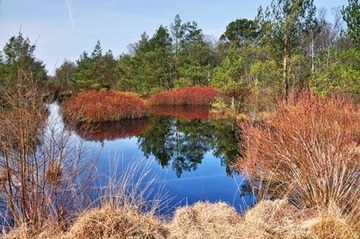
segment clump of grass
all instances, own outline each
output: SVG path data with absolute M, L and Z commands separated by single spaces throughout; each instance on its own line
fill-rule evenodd
M 46 238 L 59 239 L 63 238 L 64 234 L 64 232 L 61 226 L 57 222 L 48 220 L 48 222 L 41 227 L 36 230 L 28 224 L 24 223 L 18 226 L 13 228 L 9 231 L 8 232 L 4 232 L 1 236 L 2 239 L 30 239 L 28 238 L 37 239 L 44 239 Z
M 167 238 L 167 230 L 162 222 L 155 214 L 161 203 L 160 192 L 154 192 L 154 184 L 157 178 L 153 175 L 149 175 L 150 171 L 150 161 L 140 161 L 123 165 L 121 174 L 118 178 L 115 171 L 110 177 L 107 187 L 104 188 L 99 199 L 100 203 L 97 207 L 92 208 L 82 213 L 71 227 L 65 238 L 160 238 Z M 156 196 L 150 200 L 150 195 Z
M 285 199 L 272 201 L 268 200 L 263 200 L 257 203 L 252 209 L 248 210 L 245 214 L 244 219 L 241 225 L 241 232 L 242 238 L 267 238 L 271 239 L 280 238 L 286 239 L 287 238 L 303 238 L 302 236 L 306 235 L 307 231 L 299 226 L 299 222 L 304 219 L 303 213 L 288 203 L 287 199 Z
M 143 100 L 133 93 L 129 93 L 112 91 L 90 91 L 81 93 L 67 101 L 63 104 L 63 116 L 68 119 L 73 119 L 79 122 L 107 122 L 118 121 L 124 119 L 133 119 L 147 117 L 149 114 L 149 108 L 144 100 Z
M 214 204 L 206 202 L 200 202 L 190 206 L 183 207 L 177 209 L 174 216 L 173 221 L 169 224 L 170 238 L 174 239 L 187 238 L 191 239 L 216 238 L 225 238 L 229 239 L 234 238 L 239 238 L 240 230 L 239 224 L 242 220 L 234 208 L 223 202 L 219 202 Z
M 184 87 L 169 91 L 156 93 L 150 97 L 148 101 L 150 105 L 154 106 L 157 105 L 205 105 L 209 106 L 215 99 L 217 92 L 215 88 L 208 86 L 194 86 L 192 87 Z
M 356 239 L 360 238 L 360 228 L 356 228 L 347 220 L 343 218 L 332 215 L 323 215 L 325 216 L 316 217 L 308 220 L 300 224 L 304 228 L 306 228 L 308 232 L 307 235 L 310 235 L 306 238 L 310 238 L 329 239 L 327 238 L 336 239 Z
M 77 238 L 81 239 L 92 238 L 166 238 L 166 232 L 160 221 L 151 214 L 141 213 L 135 208 L 129 207 L 113 207 L 109 205 L 103 205 L 103 206 L 89 210 L 80 216 L 71 228 L 71 229 L 65 238 Z
M 272 201 L 268 200 L 263 200 L 259 202 L 245 213 L 243 220 L 240 225 L 240 229 L 241 233 L 239 238 L 258 238 L 275 239 L 279 238 L 286 239 L 298 239 L 302 238 L 319 239 L 357 239 L 360 235 L 360 230 L 353 224 L 351 219 L 344 217 L 338 208 L 331 206 L 325 209 L 301 209 L 297 208 L 289 202 L 287 198 Z
M 269 192 L 274 196 L 287 195 L 293 204 L 300 208 L 327 208 L 330 203 L 335 203 L 342 213 L 354 222 L 360 222 L 360 176 L 359 172 L 360 166 L 360 114 L 355 104 L 350 100 L 339 97 L 323 98 L 308 92 L 304 92 L 289 98 L 288 102 L 282 101 L 278 102 L 277 111 L 274 116 L 265 121 L 254 123 L 248 123 L 241 125 L 243 134 L 245 153 L 243 158 L 239 160 L 235 166 L 243 172 L 247 172 L 248 176 L 255 181 L 261 181 L 270 182 Z

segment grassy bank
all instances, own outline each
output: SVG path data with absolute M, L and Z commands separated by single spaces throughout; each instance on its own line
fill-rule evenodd
M 66 231 L 59 230 L 49 225 L 43 228 L 34 234 L 24 225 L 9 232 L 2 238 L 57 238 L 61 239 L 70 238 L 143 238 L 201 239 L 206 238 L 212 239 L 253 238 L 259 239 L 274 238 L 288 239 L 292 238 L 343 239 L 356 239 L 360 237 L 360 229 L 359 224 L 342 215 L 337 207 L 329 207 L 323 210 L 316 209 L 310 210 L 300 210 L 289 203 L 287 199 L 273 201 L 265 200 L 259 202 L 256 206 L 249 210 L 243 215 L 238 214 L 235 209 L 223 202 L 213 204 L 205 202 L 177 209 L 173 218 L 169 221 L 162 220 L 151 213 L 141 213 L 137 207 L 121 207 L 110 204 L 104 204 L 100 207 L 91 209 L 81 214 Z

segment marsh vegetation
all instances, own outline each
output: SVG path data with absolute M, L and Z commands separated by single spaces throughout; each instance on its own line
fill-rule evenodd
M 334 22 L 329 22 L 324 11 L 317 11 L 312 0 L 298 1 L 273 0 L 267 8 L 260 7 L 256 19 L 238 19 L 230 23 L 219 40 L 215 42 L 205 35 L 195 22 L 185 22 L 177 15 L 170 27 L 160 26 L 150 38 L 145 32 L 139 41 L 131 45 L 129 53 L 114 57 L 111 50 L 103 54 L 99 40 L 91 54 L 84 52 L 76 62 L 66 61 L 56 70 L 54 76 L 48 76 L 43 63 L 34 56 L 35 47 L 22 33 L 9 39 L 0 56 L 0 221 L 3 229 L 2 238 L 137 238 L 360 238 L 360 160 L 359 89 L 360 85 L 359 16 L 360 3 L 352 0 L 334 15 Z M 95 142 L 106 149 L 106 142 L 115 141 L 120 137 L 136 138 L 138 148 L 144 153 L 144 158 L 154 156 L 158 167 L 172 168 L 176 178 L 196 170 L 210 151 L 225 165 L 224 174 L 244 176 L 248 191 L 256 197 L 257 203 L 246 211 L 239 211 L 225 203 L 194 202 L 184 207 L 174 208 L 172 218 L 159 215 L 165 204 L 162 197 L 154 197 L 154 176 L 148 173 L 146 160 L 121 169 L 118 177 L 108 177 L 107 183 L 94 190 L 93 185 L 99 182 L 97 163 L 101 155 L 85 142 Z M 50 105 L 58 99 L 63 118 L 51 117 Z M 212 116 L 229 119 L 229 121 L 209 121 Z M 341 28 L 341 17 L 347 24 L 347 28 Z M 210 185 L 210 178 L 205 182 Z

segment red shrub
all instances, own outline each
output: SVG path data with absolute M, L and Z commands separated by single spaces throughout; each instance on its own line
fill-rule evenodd
M 132 119 L 145 117 L 149 115 L 149 108 L 144 100 L 140 99 L 136 94 L 112 91 L 105 91 L 101 92 L 95 91 L 88 91 L 90 92 L 85 92 L 78 95 L 65 102 L 63 106 L 63 114 L 65 118 L 68 118 L 82 122 L 106 122 L 117 121 L 123 119 Z
M 152 105 L 209 105 L 214 101 L 217 91 L 213 87 L 207 86 L 195 86 L 193 87 L 185 87 L 165 92 L 160 92 L 152 95 L 148 101 Z
M 256 181 L 270 182 L 276 194 L 285 194 L 299 206 L 311 207 L 316 206 L 327 206 L 332 202 L 345 211 L 350 211 L 354 212 L 353 216 L 359 218 L 360 192 L 360 147 L 359 143 L 360 135 L 360 114 L 354 103 L 341 97 L 323 98 L 317 97 L 310 93 L 302 93 L 297 97 L 291 97 L 288 102 L 278 102 L 278 109 L 274 116 L 266 122 L 255 123 L 248 123 L 242 126 L 245 152 L 244 157 L 237 162 L 236 167 Z

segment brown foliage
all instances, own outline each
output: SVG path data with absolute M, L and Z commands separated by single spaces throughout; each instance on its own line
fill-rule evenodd
M 46 90 L 34 85 L 25 85 L 10 89 L 1 89 L 3 103 L 0 115 L 0 199 L 2 206 L 0 213 L 3 228 L 10 226 L 21 226 L 25 225 L 30 234 L 42 229 L 46 225 L 55 225 L 56 229 L 66 226 L 69 215 L 80 208 L 81 201 L 76 199 L 85 196 L 84 190 L 92 182 L 86 179 L 86 185 L 81 183 L 78 177 L 80 173 L 85 180 L 88 174 L 84 172 L 88 165 L 80 160 L 85 150 L 80 144 L 71 140 L 71 131 L 66 131 L 56 124 L 56 120 L 49 117 L 50 108 L 45 107 Z
M 214 100 L 217 93 L 216 89 L 212 87 L 208 86 L 194 86 L 192 87 L 185 87 L 169 91 L 156 93 L 157 94 L 152 95 L 148 101 L 150 105 L 205 105 L 209 106 Z
M 245 153 L 243 158 L 238 161 L 235 167 L 246 174 L 255 181 L 264 181 L 270 184 L 269 188 L 275 196 L 288 194 L 290 199 L 299 207 L 326 207 L 331 203 L 335 203 L 342 211 L 357 222 L 360 218 L 359 206 L 360 190 L 360 149 L 359 145 L 360 133 L 360 114 L 356 106 L 352 101 L 339 97 L 324 98 L 318 97 L 308 92 L 302 92 L 297 97 L 293 95 L 288 102 L 279 101 L 277 111 L 271 119 L 256 123 L 246 123 L 242 125 Z
M 130 93 L 111 91 L 88 91 L 80 94 L 72 98 L 63 104 L 63 114 L 65 118 L 83 122 L 105 122 L 118 121 L 122 119 L 132 119 L 145 117 L 149 115 L 149 108 L 146 104 L 146 102 L 134 94 Z

